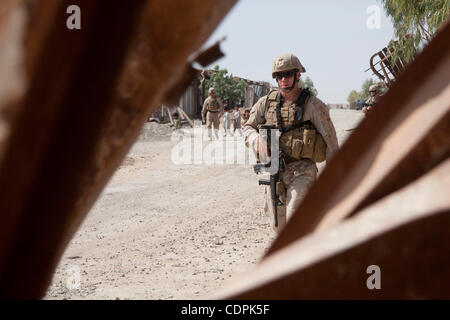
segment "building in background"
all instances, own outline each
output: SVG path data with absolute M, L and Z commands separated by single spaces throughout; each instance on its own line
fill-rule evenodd
M 211 73 L 216 71 L 214 70 L 204 70 L 189 86 L 179 100 L 177 105 L 167 106 L 170 112 L 174 113 L 179 106 L 191 119 L 201 119 L 201 111 L 204 101 L 207 97 L 207 89 L 204 85 L 204 80 L 209 78 Z M 259 99 L 270 91 L 271 87 L 268 82 L 259 81 L 255 81 L 234 76 L 235 79 L 240 79 L 246 82 L 247 86 L 244 93 L 244 99 L 241 103 L 243 108 L 248 109 L 252 107 Z M 165 122 L 170 121 L 167 112 L 163 112 L 163 105 L 162 107 L 157 108 L 148 119 L 148 121 Z

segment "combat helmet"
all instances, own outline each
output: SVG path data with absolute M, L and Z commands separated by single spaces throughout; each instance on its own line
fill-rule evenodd
M 274 59 L 272 65 L 272 77 L 275 78 L 275 73 L 280 72 L 292 70 L 296 69 L 300 71 L 301 73 L 306 72 L 305 68 L 303 66 L 295 55 L 287 53 L 288 54 L 283 54 Z
M 378 85 L 374 84 L 375 85 L 371 85 L 369 88 L 369 91 L 376 91 L 378 94 Z
M 208 94 L 215 93 L 215 91 L 214 87 L 210 87 L 208 91 Z

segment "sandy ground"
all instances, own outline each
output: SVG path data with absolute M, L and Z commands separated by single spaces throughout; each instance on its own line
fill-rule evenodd
M 45 299 L 201 299 L 225 286 L 239 275 L 252 269 L 276 237 L 270 226 L 270 219 L 263 214 L 263 187 L 257 185 L 258 176 L 253 173 L 250 154 L 243 147 L 243 140 L 239 137 L 230 137 L 212 142 L 204 142 L 201 148 L 191 150 L 191 157 L 185 157 L 185 164 L 176 164 L 181 161 L 178 156 L 184 140 L 171 139 L 172 128 L 154 123 L 147 123 L 139 139 L 107 186 L 69 245 L 57 268 Z M 331 110 L 331 115 L 341 144 L 351 132 L 346 130 L 356 126 L 363 116 L 362 112 L 350 110 Z M 219 146 L 228 146 L 223 153 L 216 150 L 215 155 L 211 150 Z M 245 162 L 239 155 L 243 151 L 248 157 Z M 197 160 L 197 164 L 189 164 L 186 159 Z M 182 135 L 192 133 L 193 129 L 186 129 Z M 210 163 L 212 157 L 217 163 Z

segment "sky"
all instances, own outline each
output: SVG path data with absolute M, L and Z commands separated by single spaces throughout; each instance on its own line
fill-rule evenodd
M 354 89 L 359 91 L 365 79 L 374 78 L 371 71 L 364 72 L 369 66 L 369 60 L 372 55 L 386 46 L 392 38 L 394 33 L 391 21 L 386 17 L 380 1 L 376 0 L 252 0 L 240 0 L 227 15 L 205 44 L 205 48 L 225 36 L 228 38 L 220 45 L 226 56 L 207 67 L 218 65 L 236 76 L 257 81 L 267 81 L 276 87 L 276 83 L 271 77 L 271 65 L 274 58 L 284 53 L 292 53 L 298 56 L 306 71 L 302 76 L 312 78 L 319 98 L 326 103 L 345 103 L 349 93 Z M 379 18 L 377 21 L 377 12 L 369 7 L 374 5 L 378 7 Z M 372 27 L 368 28 L 368 21 Z

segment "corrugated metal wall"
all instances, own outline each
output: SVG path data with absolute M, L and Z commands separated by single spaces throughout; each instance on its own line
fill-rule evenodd
M 200 106 L 199 107 L 198 88 L 198 82 L 196 79 L 188 88 L 185 92 L 181 97 L 179 101 L 179 105 L 187 114 L 190 118 L 194 118 L 199 114 L 199 110 Z
M 200 97 L 198 89 L 200 81 L 197 78 L 187 89 L 183 95 L 180 98 L 178 106 L 180 106 L 187 114 L 191 119 L 196 118 L 200 116 L 202 106 L 202 102 Z M 270 89 L 268 86 L 252 84 L 245 89 L 245 95 L 244 108 L 251 108 L 257 101 L 260 98 L 268 93 Z
M 244 107 L 247 108 L 251 108 L 259 99 L 265 95 L 267 95 L 270 89 L 268 86 L 265 86 L 252 84 L 247 87 L 245 91 L 245 98 Z
M 248 86 L 245 91 L 245 98 L 244 107 L 246 108 L 250 108 L 253 106 L 254 102 L 254 90 L 253 86 Z

